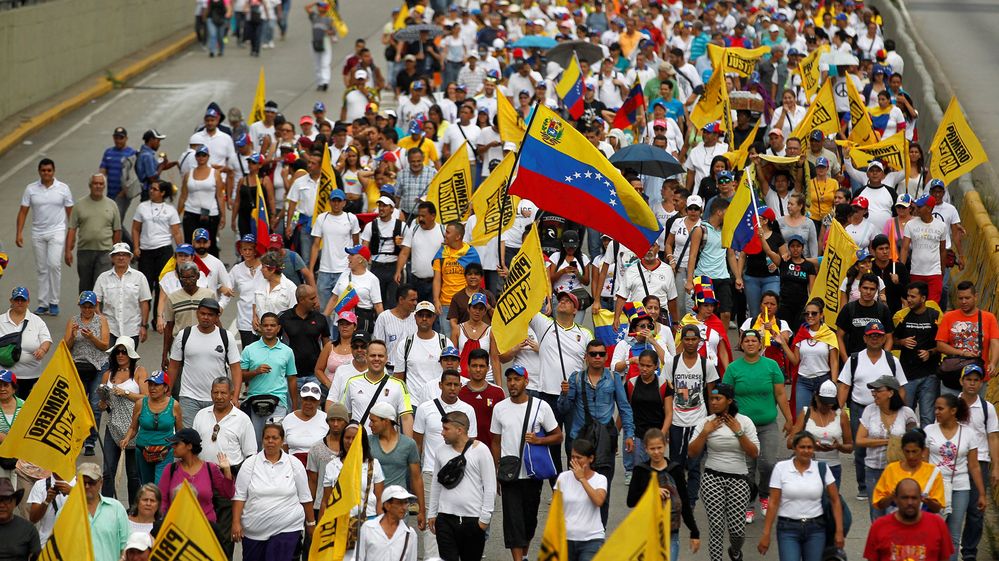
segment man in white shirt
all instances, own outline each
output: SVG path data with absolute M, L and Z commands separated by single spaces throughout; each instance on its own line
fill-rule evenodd
M 721 125 L 716 121 L 706 125 L 703 129 L 703 141 L 692 148 L 688 154 L 684 167 L 687 171 L 686 182 L 686 189 L 697 196 L 701 180 L 710 174 L 711 163 L 714 157 L 725 154 L 729 149 L 727 144 L 718 140 L 721 132 Z
M 906 222 L 899 261 L 905 264 L 911 256 L 910 279 L 914 282 L 919 281 L 926 282 L 929 288 L 929 298 L 941 304 L 944 265 L 946 261 L 946 240 L 947 228 L 943 221 L 933 215 L 935 200 L 931 195 L 924 195 L 913 202 L 917 212 L 917 218 Z
M 257 147 L 257 152 L 271 156 L 275 147 L 275 126 L 274 122 L 278 112 L 278 106 L 276 102 L 269 100 L 264 104 L 264 116 L 262 120 L 252 123 L 249 127 L 249 136 L 253 146 Z
M 992 488 L 999 482 L 999 418 L 992 403 L 980 396 L 984 375 L 982 368 L 974 364 L 964 368 L 961 374 L 962 391 L 960 395 L 970 410 L 969 419 L 966 426 L 973 430 L 979 443 L 978 454 L 985 494 L 989 496 Z M 982 535 L 984 512 L 974 508 L 968 508 L 961 543 L 961 558 L 966 559 L 977 559 L 977 547 Z M 968 505 L 978 505 L 977 488 L 972 484 Z
M 143 274 L 129 266 L 133 255 L 127 243 L 115 243 L 111 251 L 112 269 L 101 274 L 97 279 L 94 292 L 97 296 L 100 310 L 107 318 L 112 342 L 121 336 L 133 338 L 136 345 L 146 341 L 150 307 L 152 297 L 148 282 Z
M 64 507 L 70 492 L 77 482 L 76 476 L 67 481 L 53 473 L 45 478 L 34 482 L 27 497 L 28 520 L 37 526 L 41 546 L 44 548 L 47 541 L 52 535 L 54 524 L 58 514 Z
M 654 295 L 659 298 L 660 302 L 666 302 L 669 313 L 673 321 L 678 321 L 679 317 L 676 305 L 677 293 L 673 269 L 658 257 L 659 245 L 656 241 L 641 260 L 625 268 L 616 284 L 616 298 L 614 320 L 615 327 L 619 324 L 621 312 L 626 302 L 639 302 L 649 295 Z
M 320 176 L 321 156 L 313 153 L 307 156 L 307 173 L 297 178 L 292 184 L 286 196 L 286 200 L 288 204 L 285 237 L 290 239 L 296 227 L 300 227 L 299 236 L 299 246 L 301 255 L 311 255 L 312 244 L 311 228 L 317 190 L 317 183 Z M 297 210 L 299 214 L 298 221 L 292 221 Z
M 417 327 L 415 311 L 418 306 L 418 299 L 416 290 L 408 284 L 400 284 L 397 293 L 397 301 L 396 306 L 379 314 L 376 319 L 373 330 L 373 338 L 382 340 L 386 342 L 389 358 L 394 357 L 397 346 L 408 337 L 417 332 Z M 398 369 L 392 371 L 397 374 Z
M 399 254 L 395 275 L 395 280 L 401 282 L 406 264 L 410 264 L 411 268 L 408 277 L 409 283 L 416 289 L 419 301 L 433 301 L 433 282 L 434 272 L 432 266 L 433 258 L 444 242 L 444 234 L 443 229 L 436 221 L 437 212 L 434 203 L 425 201 L 417 204 L 416 225 L 407 228 L 402 243 L 402 248 Z
M 475 439 L 475 417 L 471 407 L 457 400 L 457 389 L 461 385 L 458 371 L 449 371 L 444 378 L 455 386 L 454 397 L 457 404 L 463 404 L 467 410 L 446 411 L 441 407 L 442 418 L 437 422 L 441 433 L 432 443 L 437 447 L 433 455 L 441 460 L 433 463 L 430 473 L 426 469 L 426 459 L 424 465 L 424 481 L 431 483 L 428 519 L 430 532 L 425 533 L 424 542 L 427 557 L 438 555 L 438 548 L 443 549 L 443 557 L 449 559 L 481 559 L 484 550 L 486 534 L 493 513 L 496 490 L 496 478 L 492 455 L 489 447 Z M 452 471 L 443 468 L 452 460 L 462 454 L 466 461 L 461 480 L 455 484 L 448 476 Z M 442 469 L 446 485 L 440 482 Z M 435 541 L 430 533 L 438 535 Z
M 340 189 L 333 189 L 330 193 L 330 210 L 317 216 L 311 232 L 311 237 L 321 242 L 312 244 L 309 261 L 309 270 L 315 270 L 317 258 L 319 262 L 319 270 L 317 278 L 317 291 L 319 298 L 319 310 L 325 309 L 333 289 L 342 273 L 348 270 L 348 260 L 345 248 L 357 245 L 361 229 L 356 215 L 345 211 L 346 199 L 345 192 Z
M 383 302 L 386 307 L 394 307 L 397 296 L 396 291 L 398 284 L 395 279 L 396 270 L 404 238 L 409 228 L 403 220 L 394 217 L 395 213 L 395 202 L 390 196 L 382 196 L 377 200 L 378 217 L 366 225 L 361 233 L 361 240 L 370 250 L 372 257 L 370 265 L 370 270 L 379 280 Z
M 38 308 L 34 311 L 38 315 L 58 315 L 62 273 L 61 262 L 64 252 L 67 225 L 75 202 L 69 186 L 55 178 L 55 165 L 53 160 L 44 157 L 38 164 L 39 180 L 30 184 L 25 188 L 17 217 L 15 242 L 18 248 L 24 248 L 23 230 L 29 211 L 33 211 L 32 218 L 31 238 L 36 262 L 36 270 L 39 281 Z
M 453 124 L 446 129 L 443 138 L 443 145 L 441 161 L 445 161 L 467 141 L 467 150 L 470 161 L 474 160 L 476 144 L 480 131 L 479 127 L 472 122 L 475 115 L 475 108 L 469 103 L 460 105 L 458 112 L 459 122 Z
M 197 255 L 209 270 L 206 287 L 213 291 L 223 305 L 233 294 L 231 277 L 222 260 L 210 253 L 211 244 L 209 231 L 204 228 L 197 228 L 192 235 L 192 245 Z
M 406 382 L 412 405 L 417 407 L 438 397 L 434 382 L 440 379 L 442 368 L 440 364 L 441 353 L 448 346 L 448 342 L 442 334 L 434 330 L 433 326 L 437 319 L 436 309 L 430 301 L 423 301 L 416 305 L 415 318 L 416 332 L 398 341 L 391 357 L 391 363 L 394 367 L 393 374 Z

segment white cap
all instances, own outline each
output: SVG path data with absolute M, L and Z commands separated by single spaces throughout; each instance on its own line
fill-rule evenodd
M 126 541 L 125 551 L 133 550 L 140 551 L 144 551 L 151 550 L 153 546 L 153 542 L 149 533 L 143 532 L 132 532 Z
M 390 197 L 386 196 L 382 196 L 377 199 L 377 203 L 385 204 L 386 205 L 395 206 L 395 202 Z
M 818 396 L 820 397 L 833 398 L 837 397 L 837 389 L 836 384 L 830 380 L 827 380 L 820 385 Z
M 428 311 L 433 313 L 436 315 L 437 312 L 435 306 L 431 302 L 427 301 L 422 301 L 417 304 L 414 313 L 424 311 Z
M 700 196 L 696 195 L 691 195 L 687 198 L 686 205 L 688 207 L 692 206 L 696 206 L 704 210 L 704 201 Z
M 492 42 L 492 47 L 495 49 L 501 49 L 505 47 L 505 43 L 503 39 L 497 38 Z
M 366 70 L 362 69 L 359 69 L 355 71 L 354 76 L 356 79 L 366 79 L 368 78 L 368 74 Z
M 125 253 L 130 255 L 134 255 L 130 248 L 129 244 L 124 242 L 120 242 L 114 244 L 109 254 L 113 255 L 117 253 Z
M 772 33 L 780 31 L 780 27 L 776 24 L 771 24 L 768 29 L 768 31 Z
M 318 400 L 321 400 L 321 388 L 317 383 L 313 382 L 309 382 L 304 384 L 301 388 L 300 392 L 300 396 L 304 398 L 307 397 L 311 397 Z
M 390 403 L 383 401 L 379 401 L 372 406 L 370 410 L 370 414 L 390 421 L 395 423 L 397 418 L 397 412 L 394 406 Z M 385 500 L 384 493 L 382 499 Z
M 391 485 L 384 488 L 381 495 L 381 500 L 383 503 L 389 500 L 395 499 L 400 500 L 405 500 L 407 501 L 416 499 L 417 498 L 400 485 Z

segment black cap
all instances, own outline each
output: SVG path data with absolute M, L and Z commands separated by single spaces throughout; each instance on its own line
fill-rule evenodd
M 580 243 L 579 234 L 576 230 L 570 229 L 563 232 L 561 237 L 561 241 L 564 246 L 578 248 Z
M 264 106 L 264 110 L 267 111 L 271 110 L 269 111 L 277 112 L 278 106 L 276 102 L 272 100 L 268 100 L 265 104 Z
M 167 439 L 167 442 L 173 443 L 177 443 L 179 442 L 191 445 L 195 444 L 200 445 L 202 441 L 201 435 L 197 431 L 192 428 L 183 428 Z
M 718 383 L 714 388 L 711 393 L 721 395 L 726 397 L 729 399 L 735 399 L 734 388 L 733 386 L 723 383 Z
M 371 341 L 371 337 L 368 333 L 364 332 L 356 332 L 353 336 L 351 340 L 352 342 L 356 341 L 360 341 L 365 343 L 369 343 Z
M 128 137 L 127 132 L 125 128 L 121 127 L 116 127 L 113 132 L 113 136 L 117 136 Z
M 217 312 L 221 313 L 221 307 L 218 301 L 214 298 L 202 298 L 197 307 L 202 308 L 202 307 L 214 310 Z
M 167 137 L 155 129 L 149 129 L 144 133 L 142 138 L 144 142 L 148 142 L 151 138 L 163 139 Z

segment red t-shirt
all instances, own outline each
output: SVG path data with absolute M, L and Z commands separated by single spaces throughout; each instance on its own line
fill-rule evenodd
M 905 524 L 897 520 L 895 515 L 886 515 L 876 520 L 869 531 L 863 556 L 869 561 L 945 561 L 954 551 L 947 525 L 941 517 L 932 513 L 922 512 L 920 521 L 915 524 Z
M 490 383 L 485 389 L 478 391 L 472 390 L 467 385 L 463 386 L 459 392 L 459 399 L 472 407 L 475 413 L 477 426 L 486 428 L 479 431 L 476 439 L 486 445 L 491 447 L 492 434 L 489 430 L 491 423 L 492 411 L 496 404 L 506 398 L 504 391 L 497 385 Z

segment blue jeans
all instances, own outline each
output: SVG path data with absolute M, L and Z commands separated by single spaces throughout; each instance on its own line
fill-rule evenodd
M 795 391 L 795 413 L 800 412 L 805 405 L 810 407 L 813 395 L 817 393 L 822 383 L 831 378 L 829 373 L 811 378 L 807 378 L 800 375 L 798 376 Z
M 978 499 L 977 489 L 972 484 L 969 497 L 967 513 L 961 541 L 961 558 L 973 560 L 977 558 L 978 545 L 982 536 L 984 517 L 984 512 L 978 510 L 976 506 Z M 985 493 L 991 502 L 991 464 L 987 462 L 981 462 L 982 475 Z
M 867 448 L 855 445 L 853 451 L 856 479 L 859 493 L 873 493 L 873 487 L 868 487 L 864 476 L 865 470 L 864 462 L 867 454 Z M 860 422 L 865 406 L 857 404 L 851 400 L 848 404 L 849 410 L 850 424 L 853 441 L 856 442 L 856 437 Z
M 936 398 L 939 397 L 941 387 L 936 375 L 929 375 L 925 377 L 910 381 L 904 386 L 905 392 L 905 402 L 907 406 L 915 411 L 918 404 L 918 413 L 921 427 L 925 427 L 935 422 L 934 406 Z
M 869 493 L 873 496 L 873 491 L 877 484 L 884 470 L 884 469 L 871 468 L 865 466 L 864 476 Z M 885 510 L 874 508 L 872 501 L 869 501 L 869 505 L 870 519 L 872 523 L 876 519 L 886 514 Z
M 291 0 L 282 0 L 281 4 L 282 8 L 282 12 L 280 17 L 278 19 L 278 25 L 281 31 L 281 35 L 282 39 L 283 39 L 287 31 L 288 25 L 288 18 L 289 12 L 291 8 Z
M 440 322 L 440 333 L 446 338 L 450 341 L 451 335 L 451 326 L 449 320 L 447 319 L 449 311 L 450 305 L 441 305 L 441 313 L 438 318 Z
M 972 509 L 977 510 L 976 506 L 969 503 L 971 494 L 971 490 L 953 490 L 952 492 L 950 505 L 951 511 L 946 519 L 948 528 L 949 529 L 954 549 L 954 554 L 950 557 L 950 561 L 956 561 L 959 557 L 960 545 L 962 533 L 962 525 L 964 525 L 967 512 Z
M 669 433 L 669 457 L 671 461 L 679 463 L 685 467 L 686 471 L 688 498 L 692 511 L 698 499 L 701 479 L 701 465 L 704 453 L 692 458 L 688 456 L 688 447 L 694 427 L 686 427 L 671 425 Z
M 670 561 L 678 561 L 678 558 L 680 550 L 680 545 L 679 532 L 675 532 L 671 534 L 670 547 Z
M 105 430 L 103 447 L 103 482 L 102 495 L 109 497 L 116 498 L 115 480 L 120 457 L 123 451 L 109 430 Z M 129 450 L 125 450 L 125 464 L 127 487 L 128 505 L 134 505 L 139 485 L 139 476 L 136 455 Z
M 313 239 L 311 235 L 311 217 L 309 216 L 300 215 L 298 232 L 299 234 L 298 253 L 302 256 L 311 256 L 311 250 L 313 243 Z
M 597 552 L 604 543 L 605 539 L 596 539 L 585 541 L 568 541 L 568 557 L 569 561 L 591 561 Z
M 649 457 L 644 448 L 642 438 L 636 435 L 634 439 L 634 447 L 632 453 L 624 452 L 623 447 L 622 448 L 622 460 L 625 471 L 630 473 L 636 464 L 649 461 Z
M 826 538 L 824 525 L 821 517 L 802 521 L 779 517 L 777 523 L 778 561 L 821 561 Z
M 316 280 L 320 311 L 323 311 L 332 295 L 332 291 L 342 273 L 333 273 L 319 271 Z M 335 329 L 335 325 L 331 325 L 331 332 Z
M 780 292 L 780 283 L 779 276 L 756 277 L 749 275 L 744 275 L 744 292 L 749 309 L 750 317 L 755 318 L 760 312 L 760 301 L 763 293 L 769 290 L 779 294 Z
M 265 425 L 269 422 L 280 422 L 287 414 L 287 408 L 281 405 L 277 405 L 272 415 L 266 417 L 260 416 L 250 411 L 249 415 L 256 437 L 258 445 L 258 453 L 262 448 L 262 433 Z
M 220 55 L 224 52 L 223 33 L 225 25 L 218 26 L 213 23 L 211 18 L 207 18 L 206 22 L 208 39 L 207 43 L 208 43 L 209 52 L 214 55 L 216 54 Z

